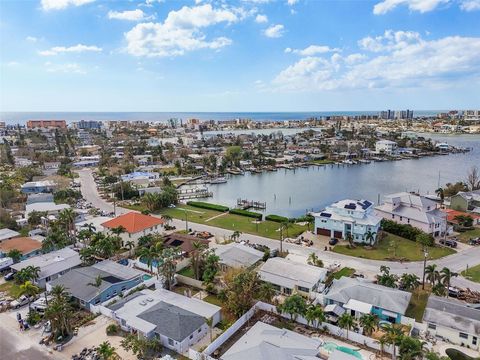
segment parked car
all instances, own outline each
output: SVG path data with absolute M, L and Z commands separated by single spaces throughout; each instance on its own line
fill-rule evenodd
M 440 239 L 440 244 L 454 248 L 456 248 L 458 244 L 457 243 L 455 240 L 446 239 L 448 240 L 443 239 L 441 241 Z
M 25 295 L 21 295 L 19 298 L 11 302 L 10 305 L 11 308 L 16 309 L 26 305 L 30 302 L 36 299 L 33 297 L 29 297 Z
M 5 281 L 10 281 L 14 279 L 14 275 L 16 275 L 12 272 L 10 272 L 4 276 Z
M 480 245 L 480 237 L 476 238 L 471 238 L 468 243 L 470 244 L 468 245 Z
M 331 238 L 329 242 L 329 245 L 336 245 L 338 243 L 338 239 L 334 238 Z

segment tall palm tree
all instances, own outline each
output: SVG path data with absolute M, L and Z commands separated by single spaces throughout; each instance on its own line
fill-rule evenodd
M 27 280 L 24 284 L 20 285 L 20 293 L 27 296 L 29 300 L 28 299 L 29 312 L 30 310 L 31 299 L 40 292 L 40 288 L 35 285 L 31 282 Z
M 203 252 L 207 247 L 206 245 L 198 241 L 194 241 L 192 244 L 193 250 L 191 254 L 191 259 L 192 265 L 194 272 L 195 279 L 198 280 L 200 279 L 200 264 Z
M 240 231 L 236 230 L 232 233 L 231 238 L 235 241 L 237 241 L 242 233 Z
M 378 320 L 376 316 L 372 314 L 365 314 L 360 317 L 359 322 L 360 324 L 363 328 L 364 333 L 368 336 L 370 336 L 378 325 Z
M 159 205 L 159 198 L 158 194 L 152 193 L 147 193 L 142 197 L 141 201 L 150 212 L 157 210 Z
M 346 329 L 346 330 L 347 340 L 348 338 L 349 330 L 353 327 L 355 326 L 355 318 L 350 314 L 345 312 L 339 317 L 338 321 L 338 325 L 342 328 Z
M 289 237 L 288 230 L 293 227 L 293 225 L 291 221 L 289 220 L 285 220 L 287 221 L 282 222 L 282 229 L 285 230 L 286 234 L 287 239 Z
M 394 360 L 396 357 L 396 348 L 400 343 L 404 335 L 402 331 L 401 325 L 397 324 L 386 324 L 382 325 L 382 327 L 383 332 L 384 330 L 384 334 L 382 337 L 383 341 L 387 344 L 392 346 L 393 347 L 392 358 Z
M 427 280 L 433 285 L 439 280 L 440 276 L 438 269 L 437 271 L 437 266 L 436 264 L 432 264 L 425 267 L 425 272 Z
M 31 265 L 30 265 L 25 268 L 25 271 L 27 275 L 27 276 L 32 282 L 36 282 L 37 278 L 38 279 L 41 269 L 40 271 L 40 267 Z
M 65 227 L 66 232 L 69 236 L 73 231 L 74 236 L 76 235 L 76 231 L 75 222 L 76 215 L 75 211 L 71 208 L 66 208 L 59 213 L 59 219 Z
M 132 249 L 135 247 L 135 243 L 131 240 L 130 240 L 126 242 L 125 245 L 128 248 L 129 252 L 129 256 L 130 258 L 132 254 L 131 253 Z
M 144 260 L 151 273 L 153 273 L 153 262 L 155 259 L 156 254 L 153 248 L 154 247 L 145 247 L 141 248 L 138 254 L 140 258 Z
M 446 267 L 444 267 L 440 272 L 440 279 L 442 283 L 446 288 L 446 294 L 448 298 L 451 279 L 453 277 L 457 277 L 459 274 L 455 272 L 453 272 L 449 269 Z
M 17 249 L 12 249 L 7 253 L 7 257 L 9 257 L 15 262 L 13 263 L 18 263 L 21 259 L 23 255 L 21 251 Z
M 365 238 L 369 243 L 372 246 L 376 236 L 376 232 L 372 232 L 371 229 L 367 229 L 369 230 L 365 233 Z
M 444 189 L 440 187 L 441 188 L 436 189 L 435 192 L 440 199 L 441 201 L 441 205 L 445 204 L 444 203 L 445 196 L 444 191 Z
M 108 341 L 104 341 L 96 349 L 98 354 L 102 360 L 112 360 L 117 358 L 118 356 L 116 353 L 116 349 Z

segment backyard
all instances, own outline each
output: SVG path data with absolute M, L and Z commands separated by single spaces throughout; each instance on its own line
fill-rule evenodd
M 4 292 L 5 293 L 9 296 L 16 299 L 17 298 L 21 295 L 21 290 L 20 286 L 15 283 L 14 281 L 9 281 L 11 282 L 6 282 L 0 285 L 0 293 Z
M 428 285 L 425 290 L 420 286 L 412 292 L 412 296 L 410 302 L 406 311 L 405 315 L 411 318 L 413 318 L 418 322 L 422 322 L 423 315 L 426 307 L 429 295 L 431 291 Z
M 388 233 L 386 237 L 378 242 L 374 247 L 358 246 L 354 248 L 350 248 L 346 245 L 338 245 L 333 248 L 334 252 L 346 255 L 362 258 L 376 260 L 409 261 L 418 261 L 423 260 L 424 257 L 422 245 L 416 242 Z M 436 246 L 428 249 L 429 254 L 428 259 L 433 260 L 441 258 L 456 252 L 453 249 L 445 247 Z
M 167 214 L 176 219 L 185 220 L 185 213 L 187 213 L 188 221 L 212 226 L 235 231 L 236 230 L 242 233 L 257 235 L 279 240 L 281 236 L 280 228 L 281 224 L 271 221 L 263 221 L 256 223 L 254 219 L 245 216 L 237 215 L 206 209 L 193 207 L 186 205 L 179 205 L 175 208 L 162 209 L 159 214 Z M 308 229 L 304 225 L 292 224 L 288 231 L 288 237 L 297 237 Z M 287 237 L 287 231 L 284 230 L 284 237 Z
M 468 279 L 469 280 L 480 283 L 480 265 L 476 265 L 478 266 L 471 267 L 466 270 L 462 271 L 461 275 Z

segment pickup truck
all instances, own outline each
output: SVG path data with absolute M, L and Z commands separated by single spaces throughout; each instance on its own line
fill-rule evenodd
M 16 309 L 22 307 L 26 305 L 30 302 L 36 299 L 34 298 L 36 297 L 27 297 L 26 295 L 22 295 L 17 299 L 15 300 L 10 303 L 10 307 L 13 309 Z

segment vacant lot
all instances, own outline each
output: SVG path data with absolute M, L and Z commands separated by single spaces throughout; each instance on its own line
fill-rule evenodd
M 480 282 L 480 265 L 476 265 L 478 266 L 470 267 L 467 272 L 467 270 L 462 271 L 461 275 L 468 279 L 469 280 L 476 282 Z

